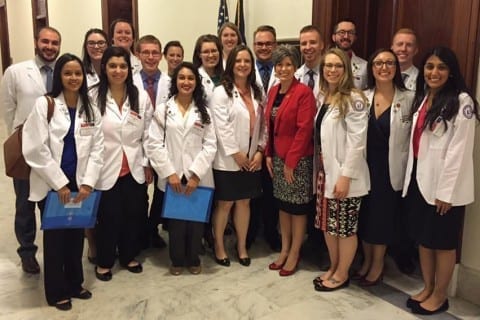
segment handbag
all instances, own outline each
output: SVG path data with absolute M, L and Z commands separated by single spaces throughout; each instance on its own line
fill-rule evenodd
M 3 145 L 5 169 L 6 175 L 13 178 L 18 179 L 28 180 L 30 172 L 30 166 L 26 162 L 24 157 L 22 153 L 22 135 L 23 123 L 15 128 L 13 133 L 6 140 Z M 48 103 L 48 109 L 47 118 L 48 124 L 53 116 L 54 106 L 54 101 L 52 97 L 45 95 Z

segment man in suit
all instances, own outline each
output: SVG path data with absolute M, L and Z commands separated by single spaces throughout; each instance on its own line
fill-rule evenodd
M 169 92 L 169 81 L 168 77 L 160 71 L 158 67 L 162 57 L 162 49 L 160 41 L 154 35 L 145 35 L 138 40 L 136 47 L 136 54 L 140 61 L 142 66 L 141 70 L 134 74 L 134 82 L 137 87 L 145 90 L 149 95 L 153 107 L 167 101 Z M 158 176 L 154 172 L 154 188 L 153 199 L 150 208 L 149 216 L 145 218 L 145 229 L 140 236 L 144 247 L 165 248 L 166 244 L 163 238 L 158 234 L 158 225 L 162 222 L 161 215 L 163 197 L 163 193 L 157 188 Z
M 413 63 L 413 57 L 418 53 L 418 48 L 417 37 L 415 33 L 412 29 L 404 28 L 400 28 L 394 35 L 392 39 L 392 43 L 391 48 L 396 55 L 399 62 L 402 76 L 406 88 L 414 91 L 416 86 L 416 81 L 418 74 L 418 68 L 415 67 Z
M 324 49 L 324 43 L 319 28 L 312 25 L 307 25 L 300 30 L 299 43 L 300 41 L 300 49 L 304 63 L 295 73 L 295 77 L 302 83 L 308 85 L 313 91 L 315 97 L 317 97 L 319 90 L 320 68 L 320 61 L 323 49 Z
M 60 52 L 61 36 L 57 30 L 51 27 L 42 27 L 35 36 L 35 55 L 34 59 L 18 63 L 11 66 L 6 70 L 0 88 L 0 101 L 9 135 L 18 125 L 23 124 L 31 111 L 36 99 L 51 90 L 55 62 Z M 35 203 L 28 200 L 30 187 L 29 180 L 12 179 L 16 196 L 15 227 L 15 234 L 20 245 L 17 251 L 21 259 L 23 271 L 34 275 L 40 272 L 40 268 L 35 256 L 38 247 L 34 244 L 36 232 Z
M 251 200 L 250 204 L 251 210 L 251 215 L 249 228 L 247 236 L 247 249 L 254 242 L 260 226 L 263 222 L 263 232 L 265 239 L 273 251 L 280 251 L 281 247 L 280 237 L 277 229 L 278 221 L 278 209 L 276 209 L 273 199 L 273 188 L 272 181 L 266 168 L 265 161 L 263 161 L 262 170 L 262 185 L 263 193 L 261 197 Z M 276 37 L 276 31 L 273 26 L 263 25 L 257 28 L 254 32 L 254 52 L 256 59 L 255 65 L 257 85 L 262 89 L 266 96 L 270 88 L 278 81 L 274 74 L 274 68 L 272 60 L 272 55 L 277 46 Z
M 362 90 L 366 88 L 367 84 L 367 61 L 357 56 L 352 49 L 352 45 L 353 45 L 357 38 L 357 34 L 355 25 L 353 21 L 349 20 L 342 20 L 335 25 L 333 30 L 332 39 L 336 46 L 337 47 L 345 51 L 345 52 L 349 57 L 351 61 L 351 65 L 354 78 L 354 83 L 355 87 Z

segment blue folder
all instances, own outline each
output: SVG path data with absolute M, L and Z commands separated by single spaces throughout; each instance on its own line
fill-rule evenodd
M 59 200 L 57 192 L 50 191 L 47 196 L 43 214 L 41 228 L 42 230 L 53 229 L 76 228 L 91 228 L 95 225 L 99 203 L 101 195 L 100 191 L 93 191 L 88 198 L 78 204 L 68 203 L 64 205 Z M 72 199 L 76 197 L 77 192 L 72 192 L 71 195 Z
M 208 222 L 210 214 L 214 190 L 213 188 L 198 186 L 191 195 L 187 196 L 183 193 L 175 193 L 168 183 L 167 184 L 163 202 L 162 215 L 165 218 L 192 221 L 203 222 Z

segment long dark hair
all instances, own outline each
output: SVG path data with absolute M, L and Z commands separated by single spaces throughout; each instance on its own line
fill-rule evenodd
M 123 57 L 128 67 L 128 74 L 125 82 L 126 90 L 127 95 L 129 100 L 131 110 L 132 110 L 138 113 L 139 111 L 139 94 L 138 90 L 134 84 L 133 79 L 130 60 L 130 54 L 124 48 L 112 46 L 106 49 L 103 55 L 101 62 L 101 68 L 100 79 L 99 83 L 93 86 L 92 88 L 98 88 L 98 98 L 97 96 L 98 107 L 102 115 L 104 115 L 106 107 L 107 93 L 109 88 L 109 84 L 108 79 L 106 72 L 106 66 L 111 57 Z
M 94 122 L 94 113 L 89 100 L 87 87 L 86 80 L 86 73 L 83 65 L 81 60 L 76 56 L 70 53 L 66 53 L 61 55 L 56 62 L 55 67 L 53 72 L 52 89 L 49 95 L 55 98 L 59 96 L 63 92 L 64 88 L 61 77 L 61 73 L 63 68 L 65 64 L 72 61 L 76 61 L 80 66 L 82 71 L 83 79 L 82 83 L 79 90 L 79 97 L 81 101 L 81 106 L 77 114 L 82 115 L 84 111 L 88 122 Z
M 417 80 L 415 97 L 412 107 L 412 115 L 419 109 L 425 97 L 428 93 L 429 89 L 425 82 L 424 75 L 424 68 L 427 61 L 430 57 L 435 56 L 439 58 L 449 68 L 449 75 L 446 83 L 439 90 L 432 99 L 432 104 L 426 115 L 424 128 L 428 127 L 432 130 L 434 124 L 437 119 L 442 119 L 447 128 L 447 121 L 453 118 L 459 112 L 459 94 L 463 92 L 467 93 L 473 101 L 473 112 L 477 120 L 480 120 L 478 112 L 478 103 L 473 97 L 472 93 L 467 87 L 461 73 L 457 58 L 454 52 L 450 48 L 439 46 L 428 51 L 423 59 Z
M 406 90 L 404 83 L 401 76 L 401 71 L 398 59 L 394 52 L 390 49 L 380 48 L 373 53 L 370 57 L 368 61 L 367 68 L 367 88 L 372 89 L 376 86 L 376 82 L 372 72 L 373 66 L 373 62 L 377 56 L 381 53 L 386 52 L 391 53 L 394 58 L 396 69 L 395 74 L 393 80 L 392 78 L 393 85 L 402 91 Z
M 108 39 L 107 35 L 103 30 L 96 28 L 92 28 L 87 31 L 84 38 L 82 53 L 83 57 L 82 61 L 87 73 L 92 74 L 96 73 L 92 65 L 90 56 L 89 55 L 87 49 L 87 40 L 90 35 L 96 33 L 94 34 L 99 34 L 103 37 L 106 42 L 107 47 L 108 45 Z
M 228 96 L 231 98 L 232 96 L 234 84 L 234 73 L 233 71 L 238 54 L 242 51 L 247 51 L 251 59 L 251 71 L 247 78 L 248 85 L 252 87 L 255 99 L 260 102 L 262 98 L 262 92 L 258 86 L 256 82 L 255 62 L 253 54 L 251 50 L 245 45 L 238 45 L 231 51 L 227 59 L 225 71 L 222 78 L 222 83 Z
M 220 77 L 223 73 L 222 52 L 222 45 L 218 37 L 212 34 L 208 34 L 202 35 L 197 39 L 195 46 L 192 60 L 193 64 L 196 68 L 200 68 L 202 65 L 202 61 L 200 57 L 201 53 L 201 50 L 203 43 L 214 43 L 219 53 L 219 59 L 217 64 L 215 68 L 215 75 Z
M 180 70 L 184 68 L 191 70 L 195 77 L 196 84 L 193 93 L 192 98 L 200 113 L 203 124 L 210 124 L 211 120 L 209 115 L 207 111 L 207 105 L 206 101 L 204 97 L 204 91 L 200 76 L 196 67 L 192 63 L 188 62 L 181 62 L 174 70 L 171 80 L 171 84 L 169 93 L 169 97 L 175 97 L 178 93 L 177 81 L 178 75 Z

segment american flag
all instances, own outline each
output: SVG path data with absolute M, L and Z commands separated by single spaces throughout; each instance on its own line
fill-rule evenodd
M 228 10 L 226 2 L 226 0 L 220 0 L 219 11 L 218 16 L 217 33 L 221 27 L 224 23 L 229 21 L 229 17 Z

